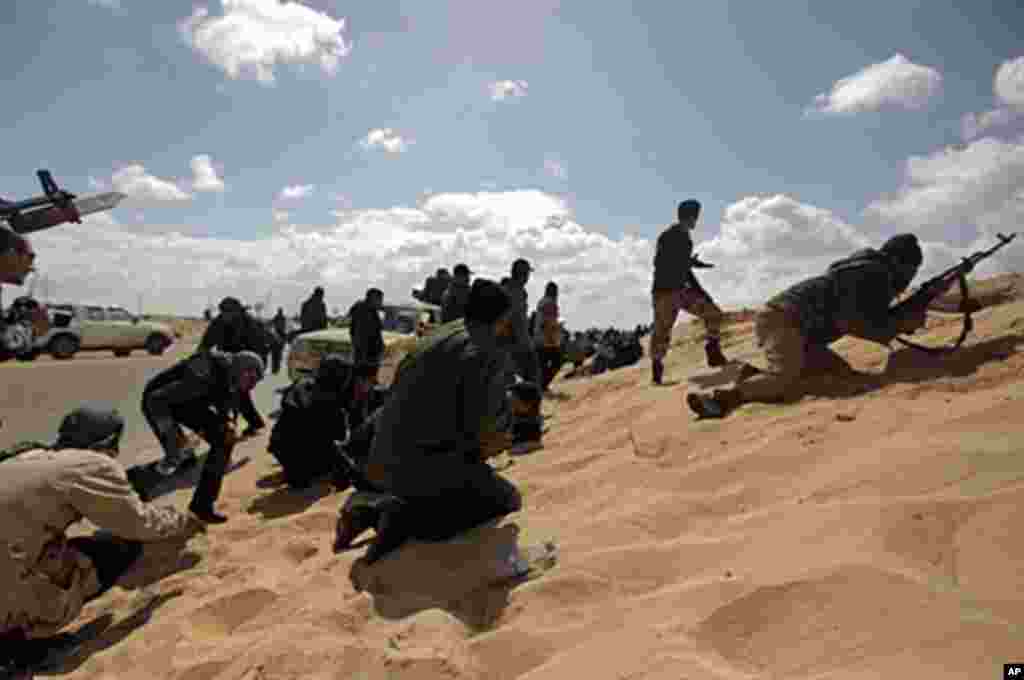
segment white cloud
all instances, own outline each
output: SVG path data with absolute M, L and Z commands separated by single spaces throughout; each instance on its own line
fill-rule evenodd
M 223 181 L 218 175 L 216 170 L 213 166 L 211 157 L 205 154 L 201 154 L 193 157 L 191 161 L 191 167 L 193 175 L 192 186 L 195 191 L 206 192 L 222 192 L 226 189 Z
M 120 0 L 88 0 L 88 4 L 99 7 L 102 7 L 108 9 L 121 9 Z
M 529 86 L 526 80 L 503 80 L 490 83 L 489 89 L 492 101 L 500 101 L 510 97 L 518 98 L 526 96 Z
M 808 116 L 818 114 L 828 115 L 861 113 L 893 108 L 900 108 L 914 110 L 923 108 L 930 99 L 942 90 L 942 75 L 933 68 L 912 63 L 899 53 L 886 61 L 870 65 L 860 71 L 835 82 L 830 92 L 817 95 L 813 103 L 804 113 Z
M 272 217 L 274 222 L 278 224 L 287 223 L 290 217 L 290 213 L 288 211 L 280 210 L 272 210 Z
M 284 187 L 278 196 L 279 200 L 291 200 L 305 198 L 311 195 L 315 189 L 315 185 L 309 184 L 305 185 L 292 185 Z
M 544 162 L 544 169 L 548 174 L 561 180 L 567 179 L 567 168 L 565 163 L 554 157 L 548 156 Z
M 191 195 L 180 188 L 174 183 L 148 174 L 142 165 L 134 164 L 125 167 L 115 172 L 110 180 L 114 189 L 137 201 L 156 202 L 185 201 L 190 199 Z
M 369 131 L 365 138 L 361 141 L 361 146 L 366 150 L 377 148 L 382 149 L 388 153 L 401 153 L 407 151 L 409 146 L 415 142 L 412 140 L 406 140 L 391 128 L 378 128 Z
M 962 118 L 962 135 L 965 140 L 971 140 L 990 132 L 1002 128 L 1009 128 L 1016 123 L 1024 122 L 1024 56 L 1002 63 L 997 69 L 993 84 L 993 89 L 998 108 L 979 114 L 969 113 Z
M 88 183 L 91 188 L 97 191 L 105 191 L 109 187 L 108 183 L 102 180 L 96 178 L 92 176 L 88 176 Z
M 334 75 L 342 58 L 350 54 L 351 48 L 344 35 L 346 20 L 313 9 L 297 2 L 282 2 L 278 0 L 221 0 L 222 15 L 212 17 L 207 7 L 196 7 L 191 16 L 179 23 L 179 30 L 185 42 L 233 79 L 252 76 L 266 85 L 275 81 L 275 67 L 279 64 L 296 64 L 317 63 L 324 73 Z

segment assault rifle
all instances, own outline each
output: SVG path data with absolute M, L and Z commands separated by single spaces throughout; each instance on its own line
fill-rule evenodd
M 958 312 L 963 314 L 963 327 L 960 335 L 953 345 L 942 347 L 927 347 L 899 337 L 894 338 L 903 345 L 931 354 L 940 354 L 954 351 L 959 348 L 973 329 L 972 313 L 981 310 L 981 305 L 970 297 L 966 277 L 978 263 L 989 257 L 1012 241 L 1018 234 L 1005 235 L 1000 232 L 997 236 L 999 242 L 990 249 L 976 252 L 962 259 L 961 263 L 950 268 L 925 282 L 913 293 L 890 310 L 890 316 L 901 317 L 917 312 L 921 312 L 951 288 L 953 284 L 959 283 L 961 296 Z
M 11 202 L 0 199 L 0 218 L 8 222 L 14 231 L 20 233 L 45 228 L 37 225 L 53 226 L 66 222 L 81 223 L 81 217 L 74 203 L 76 196 L 59 188 L 48 170 L 38 170 L 37 174 L 43 189 L 44 195 L 31 198 L 21 201 Z

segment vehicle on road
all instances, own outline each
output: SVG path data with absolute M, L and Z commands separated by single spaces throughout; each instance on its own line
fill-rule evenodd
M 161 355 L 176 339 L 172 329 L 165 324 L 142 320 L 123 308 L 88 305 L 56 304 L 48 307 L 52 327 L 48 333 L 35 340 L 36 353 L 48 353 L 57 359 L 71 359 L 79 350 L 111 350 L 115 356 L 129 356 L 133 350 L 144 350 L 151 355 Z
M 396 366 L 403 356 L 414 347 L 418 337 L 426 333 L 435 326 L 440 324 L 441 307 L 423 303 L 410 303 L 398 305 L 383 305 L 379 313 L 382 321 L 385 348 L 382 360 L 383 367 Z M 292 340 L 287 360 L 288 377 L 292 380 L 313 374 L 324 356 L 328 354 L 339 354 L 351 360 L 353 353 L 348 317 L 343 317 L 335 327 L 298 334 Z

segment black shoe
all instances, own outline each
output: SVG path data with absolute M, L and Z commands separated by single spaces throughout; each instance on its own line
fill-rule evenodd
M 710 367 L 715 368 L 726 365 L 728 362 L 721 349 L 719 341 L 716 339 L 707 341 L 705 347 L 707 362 Z
M 687 395 L 687 404 L 693 412 L 701 418 L 722 418 L 725 414 L 725 406 L 712 396 L 695 393 L 691 393 Z
M 215 511 L 212 507 L 203 509 L 190 505 L 189 510 L 200 520 L 207 524 L 221 524 L 227 522 L 228 518 L 215 512 Z
M 660 360 L 653 360 L 651 365 L 652 369 L 652 383 L 656 385 L 661 385 L 662 383 L 664 368 L 663 362 Z

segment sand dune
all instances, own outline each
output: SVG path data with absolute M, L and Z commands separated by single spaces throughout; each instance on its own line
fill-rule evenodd
M 330 549 L 335 516 L 345 497 L 320 486 L 302 495 L 275 488 L 274 468 L 261 440 L 242 445 L 255 461 L 229 476 L 222 502 L 232 521 L 190 541 L 186 554 L 174 545 L 151 546 L 133 579 L 87 609 L 79 623 L 110 615 L 108 632 L 65 665 L 66 677 L 170 680 L 387 679 L 700 679 L 995 678 L 1005 663 L 1024 657 L 1024 541 L 1024 304 L 1013 276 L 983 287 L 989 307 L 976 314 L 976 331 L 962 351 L 939 359 L 845 339 L 836 346 L 862 374 L 847 381 L 823 381 L 799 404 L 747 406 L 723 421 L 694 421 L 684 404 L 685 389 L 721 379 L 703 366 L 703 351 L 684 326 L 668 359 L 666 375 L 675 386 L 650 387 L 647 363 L 591 378 L 554 383 L 567 399 L 552 399 L 544 406 L 553 413 L 545 450 L 499 461 L 524 491 L 524 512 L 446 545 L 409 545 L 374 568 L 351 575 L 361 548 L 335 556 Z M 489 585 L 488 566 L 510 546 L 550 539 L 560 544 L 559 565 L 541 577 L 518 585 Z M 730 325 L 724 347 L 732 358 L 757 357 L 748 314 Z M 959 334 L 958 318 L 935 314 L 919 341 L 935 344 Z M 131 619 L 144 583 L 163 597 Z M 184 506 L 188 493 L 179 491 L 172 501 Z

